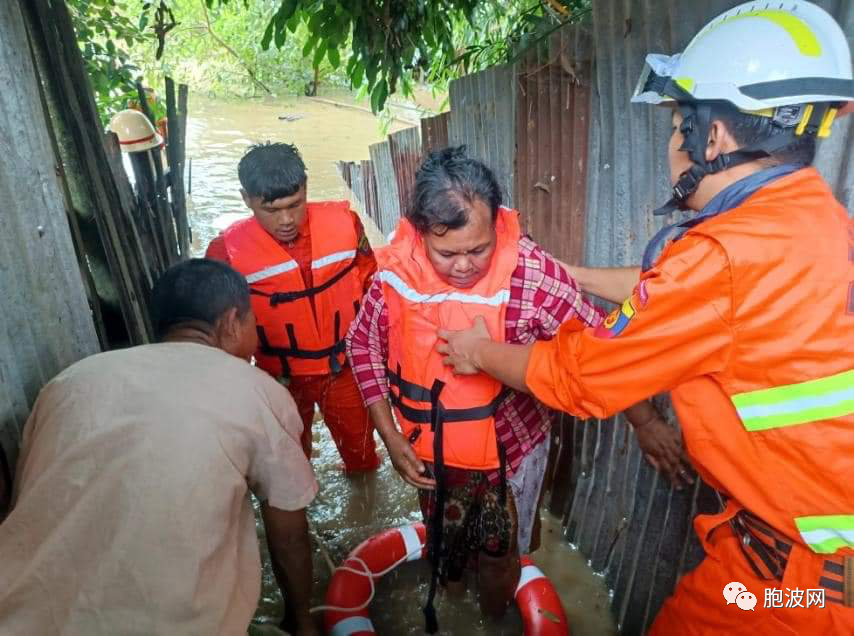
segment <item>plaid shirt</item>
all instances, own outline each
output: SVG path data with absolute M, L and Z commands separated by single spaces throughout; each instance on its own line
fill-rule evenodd
M 505 342 L 516 344 L 531 344 L 537 340 L 550 340 L 563 322 L 576 318 L 582 326 L 597 326 L 602 319 L 602 312 L 583 297 L 573 281 L 552 257 L 527 236 L 520 239 L 518 263 L 511 277 L 509 302 L 506 310 Z M 356 381 L 366 406 L 388 397 L 389 391 L 386 370 L 388 355 L 388 310 L 384 300 L 381 282 L 375 278 L 363 300 L 361 311 L 351 325 L 347 338 L 347 352 Z M 496 436 L 506 449 L 509 474 L 513 474 L 527 454 L 541 442 L 549 430 L 551 411 L 528 394 L 512 391 L 495 413 Z M 489 478 L 492 483 L 498 482 L 498 471 L 491 471 Z

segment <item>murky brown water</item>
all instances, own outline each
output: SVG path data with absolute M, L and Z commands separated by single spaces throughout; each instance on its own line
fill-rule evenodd
M 312 199 L 347 197 L 333 161 L 340 159 L 368 159 L 368 145 L 384 139 L 372 114 L 302 98 L 237 102 L 217 101 L 191 96 L 186 155 L 193 160 L 190 213 L 195 253 L 202 254 L 210 240 L 232 221 L 245 215 L 236 174 L 237 162 L 249 144 L 270 139 L 297 144 L 309 170 L 309 194 Z M 333 566 L 341 562 L 358 543 L 383 529 L 420 520 L 415 491 L 398 477 L 381 447 L 384 462 L 376 475 L 344 477 L 335 447 L 321 420 L 315 421 L 313 463 L 321 490 L 308 512 L 315 545 L 313 605 L 321 605 Z M 551 578 L 559 592 L 574 636 L 600 636 L 616 633 L 609 611 L 608 594 L 601 578 L 591 572 L 584 559 L 563 540 L 560 523 L 544 511 L 542 547 L 533 555 L 537 564 Z M 407 634 L 423 632 L 423 605 L 429 584 L 429 569 L 424 561 L 402 565 L 379 582 L 372 608 L 372 621 L 380 634 Z M 473 591 L 469 591 L 461 598 L 436 597 L 442 634 L 474 634 L 507 635 L 522 633 L 521 619 L 514 607 L 499 624 L 482 620 Z M 261 523 L 258 531 L 264 560 L 263 587 L 257 620 L 276 622 L 281 615 L 281 598 L 270 567 Z M 363 219 L 373 243 L 383 240 L 369 220 Z M 283 115 L 300 116 L 291 122 L 277 119 Z M 404 126 L 396 122 L 391 131 Z
M 370 113 L 355 109 L 338 107 L 311 98 L 264 99 L 237 101 L 211 100 L 194 94 L 190 101 L 187 129 L 186 156 L 193 166 L 187 168 L 191 191 L 189 212 L 193 235 L 193 251 L 200 255 L 213 237 L 232 222 L 248 213 L 240 196 L 236 164 L 251 144 L 271 140 L 296 144 L 307 166 L 309 197 L 313 199 L 345 199 L 344 185 L 334 164 L 336 160 L 369 159 L 369 145 L 383 140 L 378 120 Z M 395 121 L 389 129 L 390 133 L 406 126 Z M 278 117 L 293 117 L 293 121 L 282 120 Z M 346 101 L 346 95 L 333 98 Z

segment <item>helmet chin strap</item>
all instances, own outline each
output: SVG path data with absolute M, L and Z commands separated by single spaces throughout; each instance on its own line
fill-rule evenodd
M 688 153 L 693 165 L 681 174 L 672 188 L 671 198 L 662 206 L 652 212 L 656 216 L 670 213 L 678 209 L 683 210 L 688 209 L 687 199 L 695 193 L 704 177 L 752 161 L 770 156 L 776 151 L 788 145 L 797 139 L 794 128 L 781 128 L 779 133 L 758 144 L 728 153 L 722 153 L 710 162 L 706 160 L 705 155 L 713 114 L 713 104 L 682 102 L 678 108 L 683 117 L 680 129 L 684 139 L 679 149 Z

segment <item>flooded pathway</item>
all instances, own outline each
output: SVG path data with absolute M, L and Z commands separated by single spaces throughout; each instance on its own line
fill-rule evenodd
M 235 166 L 249 144 L 270 139 L 298 145 L 309 172 L 308 186 L 310 199 L 347 198 L 333 161 L 369 158 L 368 145 L 384 139 L 374 115 L 305 98 L 281 100 L 215 101 L 192 95 L 187 135 L 187 157 L 192 159 L 192 192 L 189 210 L 194 252 L 201 256 L 210 240 L 236 219 L 247 215 L 240 196 Z M 344 477 L 335 446 L 318 416 L 314 426 L 314 449 L 312 461 L 321 490 L 308 511 L 314 544 L 314 605 L 321 605 L 332 570 L 359 542 L 384 529 L 420 521 L 415 490 L 398 477 L 378 440 L 383 463 L 376 475 Z M 609 611 L 609 598 L 602 579 L 592 573 L 583 558 L 564 541 L 560 521 L 543 511 L 542 545 L 533 558 L 557 586 L 574 636 L 605 636 L 616 633 Z M 378 633 L 396 635 L 424 633 L 422 608 L 429 584 L 430 569 L 424 561 L 402 565 L 379 582 L 371 616 Z M 470 591 L 462 598 L 445 598 L 440 592 L 436 604 L 442 634 L 521 635 L 522 621 L 514 607 L 499 624 L 482 620 L 474 594 Z M 265 572 L 257 619 L 276 623 L 281 614 L 281 600 L 268 560 L 262 526 L 258 524 Z M 369 220 L 363 219 L 371 241 L 377 245 L 382 237 Z M 395 122 L 391 132 L 405 126 Z

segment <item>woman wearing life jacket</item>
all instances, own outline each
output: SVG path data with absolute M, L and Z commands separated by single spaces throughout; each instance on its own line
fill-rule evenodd
M 704 480 L 720 492 L 722 512 L 697 517 L 694 524 L 708 557 L 682 579 L 652 625 L 654 634 L 850 634 L 854 625 L 854 367 L 854 225 L 812 164 L 817 138 L 829 134 L 836 110 L 854 97 L 851 56 L 844 33 L 830 16 L 813 3 L 790 0 L 780 3 L 753 2 L 735 8 L 707 24 L 679 57 L 650 56 L 633 101 L 671 104 L 673 128 L 668 155 L 674 188 L 665 212 L 681 207 L 697 213 L 686 221 L 664 229 L 648 246 L 639 280 L 627 300 L 601 327 L 580 331 L 563 327 L 554 340 L 520 347 L 494 341 L 484 324 L 446 336 L 443 350 L 458 373 L 484 372 L 553 406 L 583 417 L 603 417 L 652 394 L 670 390 L 690 459 Z M 619 272 L 594 275 L 589 289 L 619 291 Z M 721 592 L 737 588 L 747 595 L 741 604 Z
M 450 585 L 459 584 L 471 555 L 477 556 L 481 607 L 487 614 L 501 614 L 511 600 L 519 575 L 519 555 L 536 547 L 539 537 L 532 537 L 549 448 L 550 410 L 528 395 L 510 390 L 486 376 L 459 377 L 444 365 L 437 349 L 437 328 L 455 329 L 467 326 L 475 315 L 483 316 L 495 339 L 526 344 L 551 338 L 563 321 L 581 327 L 597 325 L 602 319 L 597 309 L 583 299 L 557 261 L 520 232 L 517 212 L 500 206 L 500 190 L 493 174 L 482 163 L 466 156 L 462 148 L 450 148 L 431 154 L 417 172 L 414 199 L 389 246 L 376 251 L 379 269 L 348 335 L 348 354 L 359 388 L 396 469 L 407 482 L 418 488 L 435 574 L 427 607 L 428 631 L 436 631 L 432 602 L 437 576 Z M 630 410 L 632 419 L 662 447 L 650 457 L 672 467 L 672 474 L 684 473 L 677 436 L 646 401 Z M 395 427 L 392 405 L 401 429 Z

